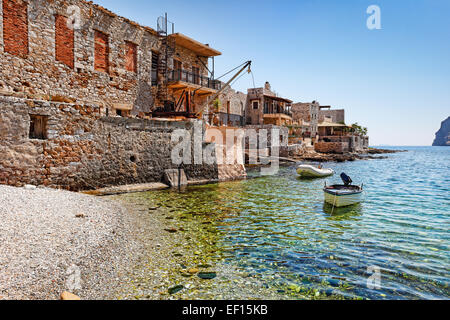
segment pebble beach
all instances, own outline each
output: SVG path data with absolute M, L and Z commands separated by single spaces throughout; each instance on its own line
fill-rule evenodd
M 120 275 L 129 261 L 129 252 L 132 248 L 132 242 L 126 241 L 125 222 L 125 209 L 113 201 L 65 191 L 29 187 L 24 189 L 0 185 L 0 299 L 50 300 L 59 298 L 61 293 L 68 290 L 84 299 L 106 299 L 118 284 Z
M 0 300 L 58 300 L 63 292 L 69 292 L 85 300 L 108 300 L 112 299 L 127 300 L 145 299 L 152 300 L 235 298 L 255 299 L 259 298 L 276 299 L 277 295 L 268 291 L 258 279 L 247 278 L 231 266 L 225 268 L 207 264 L 209 259 L 197 245 L 197 235 L 186 230 L 172 220 L 170 211 L 158 204 L 149 207 L 145 194 L 132 194 L 121 196 L 99 197 L 59 190 L 31 187 L 19 188 L 0 185 Z

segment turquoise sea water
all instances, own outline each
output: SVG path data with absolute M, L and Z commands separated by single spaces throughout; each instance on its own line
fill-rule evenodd
M 353 178 L 355 184 L 365 183 L 365 200 L 362 204 L 347 208 L 333 209 L 324 203 L 322 190 L 325 180 L 302 181 L 297 177 L 294 166 L 280 169 L 279 175 L 243 181 L 204 186 L 193 187 L 180 194 L 172 191 L 157 192 L 152 195 L 178 209 L 179 217 L 188 215 L 193 219 L 214 221 L 214 226 L 207 231 L 214 234 L 215 243 L 214 249 L 221 258 L 220 263 L 230 263 L 263 280 L 266 284 L 279 292 L 281 299 L 285 297 L 389 299 L 450 299 L 449 283 L 450 279 L 449 225 L 450 227 L 450 148 L 405 148 L 408 152 L 389 155 L 389 159 L 326 164 L 338 173 L 345 172 Z M 375 269 L 380 271 L 380 287 L 368 286 L 368 280 Z M 329 179 L 327 183 L 340 182 L 339 175 Z

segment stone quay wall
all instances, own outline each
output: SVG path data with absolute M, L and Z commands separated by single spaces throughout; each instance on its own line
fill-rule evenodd
M 315 151 L 322 153 L 332 153 L 355 152 L 363 152 L 368 150 L 369 144 L 369 138 L 364 136 L 352 135 L 346 136 L 327 136 L 321 137 L 320 141 L 315 144 Z
M 170 140 L 175 129 L 187 129 L 193 138 L 194 127 L 196 123 L 201 125 L 203 136 L 205 129 L 201 121 L 196 120 L 181 122 L 148 120 L 103 116 L 98 105 L 85 105 L 0 96 L 0 184 L 22 186 L 26 184 L 39 185 L 76 191 L 94 189 L 119 185 L 155 182 L 163 181 L 164 170 L 179 168 L 171 161 L 171 153 L 176 144 Z M 219 180 L 218 165 L 181 165 L 190 180 L 215 181 Z M 36 139 L 30 136 L 37 125 L 31 120 L 37 116 L 41 117 L 45 136 Z M 211 144 L 203 143 L 201 147 L 206 148 Z
M 349 143 L 347 142 L 316 142 L 314 146 L 316 152 L 323 153 L 331 153 L 342 154 L 350 151 L 349 148 Z

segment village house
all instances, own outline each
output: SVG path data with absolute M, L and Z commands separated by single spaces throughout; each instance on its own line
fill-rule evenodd
M 219 84 L 210 77 L 207 66 L 209 58 L 220 55 L 220 52 L 180 33 L 173 33 L 173 24 L 168 23 L 165 16 L 158 20 L 158 30 L 143 26 L 115 14 L 102 7 L 83 0 L 60 1 L 32 0 L 1 0 L 0 5 L 2 20 L 0 36 L 0 49 L 2 68 L 0 72 L 0 92 L 19 92 L 40 99 L 93 103 L 101 105 L 103 112 L 120 116 L 166 116 L 176 113 L 187 115 L 197 112 L 206 101 L 207 97 L 217 91 Z
M 301 102 L 292 104 L 292 109 L 293 119 L 302 129 L 302 136 L 305 138 L 310 138 L 314 139 L 318 133 L 318 126 L 319 112 L 320 104 L 316 100 L 312 102 L 302 103 Z
M 268 125 L 285 126 L 292 125 L 293 121 L 291 110 L 292 101 L 288 99 L 280 97 L 274 92 L 272 90 L 269 82 L 266 82 L 263 88 L 248 89 L 246 112 L 246 125 Z
M 157 55 L 161 58 L 155 60 L 155 66 L 159 60 L 159 71 L 158 78 L 154 80 L 154 84 L 158 89 L 159 101 L 163 103 L 153 112 L 153 116 L 167 117 L 168 116 L 183 116 L 187 118 L 195 118 L 199 112 L 204 110 L 208 101 L 208 97 L 216 93 L 221 88 L 222 83 L 213 79 L 213 73 L 208 71 L 209 59 L 221 55 L 219 51 L 212 49 L 209 45 L 203 44 L 180 33 L 175 33 L 162 38 L 162 52 Z M 164 30 L 160 34 L 167 34 Z M 165 61 L 169 61 L 167 67 Z
M 235 90 L 228 86 L 219 96 L 217 101 L 212 107 L 214 114 L 216 121 L 215 125 L 231 127 L 241 127 L 245 126 L 245 120 L 247 100 L 247 94 Z M 220 86 L 224 86 L 223 82 Z
M 361 152 L 368 149 L 369 142 L 369 138 L 358 132 L 351 126 L 345 124 L 345 109 L 340 109 L 332 110 L 330 106 L 322 106 L 319 111 L 319 117 L 320 121 L 318 125 L 318 130 L 319 140 L 314 144 L 315 151 L 323 153 L 336 153 L 357 152 Z
M 191 119 L 201 111 L 209 96 L 217 92 L 221 84 L 214 79 L 214 59 L 220 52 L 180 33 L 176 33 L 166 17 L 159 17 L 156 30 L 133 22 L 91 2 L 80 0 L 0 0 L 0 129 L 0 183 L 18 186 L 29 184 L 77 190 L 88 190 L 110 186 L 162 181 L 167 170 L 179 169 L 170 158 L 174 144 L 171 133 L 182 128 L 194 136 L 195 127 L 199 127 L 203 138 L 205 129 L 203 121 Z M 215 164 L 183 164 L 188 180 L 214 181 L 222 179 L 221 169 Z M 226 176 L 231 178 L 245 176 L 245 167 L 236 165 Z M 170 117 L 185 121 L 171 121 Z M 208 148 L 206 140 L 201 147 Z
M 318 115 L 318 121 L 319 123 L 326 122 L 345 124 L 345 110 L 343 109 L 331 109 L 331 106 L 320 106 L 319 112 Z
M 295 122 L 293 127 L 296 128 L 296 136 L 301 135 L 304 144 L 310 140 L 314 147 L 315 151 L 322 153 L 335 153 L 358 152 L 368 149 L 368 138 L 355 131 L 351 126 L 347 126 L 345 122 L 345 109 L 332 109 L 331 106 L 321 106 L 319 102 L 314 101 L 310 103 L 293 103 L 292 108 L 293 118 Z M 296 141 L 297 139 L 291 138 L 290 141 Z

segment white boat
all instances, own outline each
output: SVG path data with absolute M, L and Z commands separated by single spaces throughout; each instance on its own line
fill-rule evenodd
M 327 186 L 324 188 L 325 198 L 325 202 L 333 206 L 338 208 L 340 207 L 344 207 L 360 203 L 363 199 L 363 186 L 345 185 L 333 185 L 331 186 Z
M 310 165 L 301 165 L 297 168 L 297 172 L 301 177 L 306 178 L 321 178 L 331 176 L 335 174 L 334 170 L 330 169 L 326 169 L 320 168 Z

